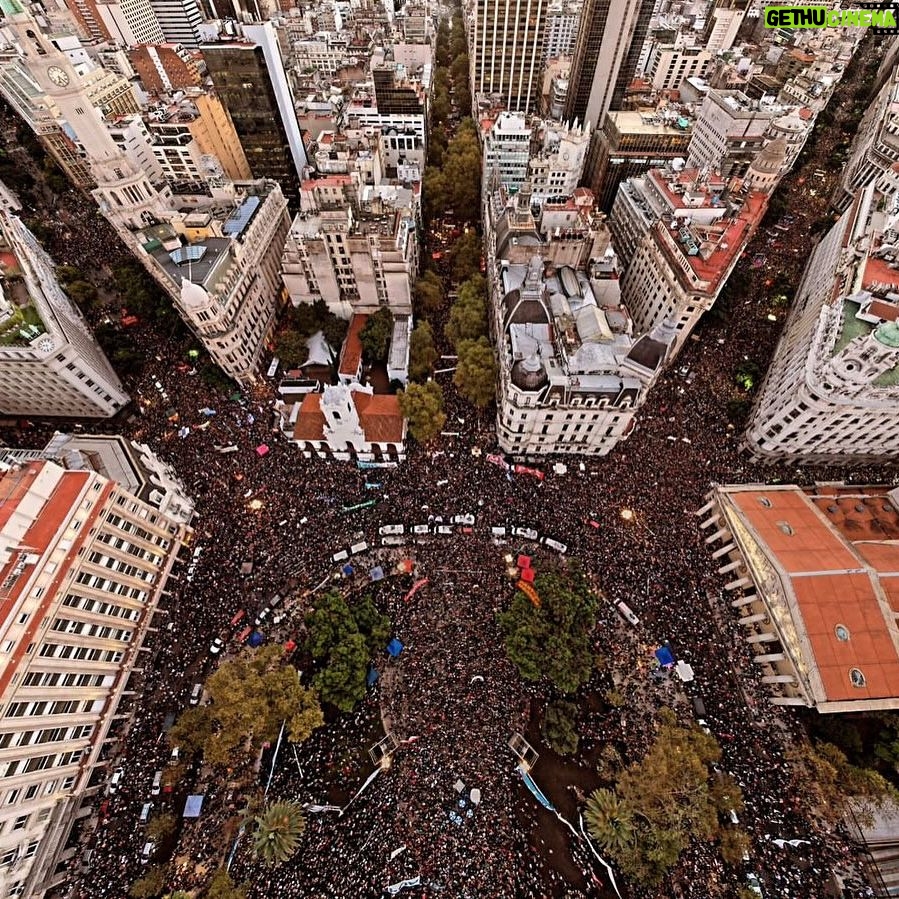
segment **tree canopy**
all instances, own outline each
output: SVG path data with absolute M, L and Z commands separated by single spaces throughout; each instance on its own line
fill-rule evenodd
M 246 899 L 248 888 L 244 885 L 235 885 L 227 868 L 223 867 L 216 871 L 204 895 L 204 899 Z
M 450 310 L 449 319 L 445 328 L 445 336 L 456 349 L 462 340 L 475 340 L 488 334 L 487 304 L 486 295 L 487 286 L 484 278 L 475 274 L 461 285 L 457 297 Z
M 263 742 L 277 739 L 282 722 L 287 721 L 291 741 L 302 742 L 324 721 L 315 693 L 300 684 L 298 672 L 294 667 L 283 662 L 283 649 L 278 645 L 270 645 L 221 664 L 205 683 L 211 700 L 210 704 L 188 708 L 169 731 L 169 741 L 191 755 L 200 751 L 208 764 L 222 766 L 232 765 L 256 755 Z
M 584 811 L 584 818 L 591 836 L 612 858 L 626 876 L 645 888 L 658 885 L 693 839 L 708 841 L 721 839 L 722 856 L 730 863 L 740 859 L 748 846 L 748 838 L 735 827 L 721 825 L 722 816 L 730 810 L 739 811 L 743 806 L 741 791 L 733 780 L 714 768 L 721 755 L 717 740 L 696 726 L 680 727 L 670 710 L 664 709 L 655 738 L 644 758 L 619 772 L 614 788 L 594 791 L 588 799 Z
M 425 198 L 431 213 L 451 207 L 459 221 L 477 222 L 480 218 L 481 156 L 476 126 L 471 118 L 464 118 L 449 142 L 442 158 L 442 169 L 437 169 L 431 165 L 426 168 L 423 189 Z M 434 112 L 434 100 L 431 104 L 432 116 Z M 438 113 L 446 113 L 443 109 L 438 108 Z
M 288 860 L 296 852 L 299 841 L 305 829 L 305 820 L 300 806 L 292 802 L 281 802 L 270 805 L 260 816 L 254 818 L 255 828 L 252 839 L 252 851 L 254 856 L 266 866 L 275 867 Z
M 432 329 L 427 321 L 420 321 L 413 331 L 410 340 L 410 357 L 409 376 L 412 381 L 423 382 L 433 373 L 434 367 L 439 355 L 434 345 Z
M 385 306 L 369 317 L 359 335 L 365 357 L 370 361 L 382 363 L 386 361 L 388 353 L 393 330 L 393 316 L 391 310 Z
M 451 263 L 453 279 L 457 282 L 463 282 L 479 274 L 480 270 L 480 262 L 483 252 L 482 241 L 473 228 L 461 235 L 453 244 L 449 251 L 449 258 Z
M 439 310 L 443 304 L 444 296 L 443 285 L 439 276 L 434 272 L 429 270 L 424 272 L 415 283 L 413 290 L 413 298 L 416 314 L 425 318 Z
M 373 655 L 384 649 L 391 633 L 391 623 L 388 617 L 379 613 L 371 597 L 366 596 L 350 605 L 338 591 L 330 591 L 319 597 L 315 607 L 306 617 L 308 632 L 307 648 L 312 656 L 321 666 L 312 681 L 323 702 L 334 704 L 343 711 L 350 711 L 365 694 L 368 665 Z
M 563 575 L 559 573 L 545 573 L 536 577 L 534 587 L 541 601 L 538 607 L 521 591 L 516 592 L 508 610 L 498 615 L 498 623 L 504 636 L 507 655 L 525 680 L 538 681 L 545 678 L 563 693 L 573 693 L 589 679 L 593 670 L 594 655 L 591 640 L 595 617 L 596 597 L 580 575 Z
M 398 395 L 401 411 L 408 421 L 409 434 L 419 443 L 427 443 L 439 434 L 445 423 L 443 391 L 436 382 L 430 381 L 424 384 L 411 383 Z
M 494 351 L 487 337 L 481 337 L 476 340 L 467 339 L 460 341 L 457 347 L 458 357 L 457 369 L 454 376 L 454 382 L 459 389 L 460 394 L 478 407 L 485 407 L 495 399 L 497 369 Z

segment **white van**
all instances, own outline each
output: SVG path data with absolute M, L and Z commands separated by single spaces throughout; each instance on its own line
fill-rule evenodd
M 149 841 L 144 844 L 141 856 L 141 864 L 147 864 L 154 852 L 156 847 L 154 842 Z
M 416 535 L 426 535 L 430 533 L 430 525 L 426 524 L 417 524 L 412 526 L 412 533 Z
M 163 770 L 159 770 L 155 773 L 154 777 L 151 790 L 151 796 L 158 796 L 161 791 L 161 782 L 163 774 Z
M 462 525 L 471 526 L 475 524 L 475 516 L 471 514 L 459 514 L 452 517 L 452 522 L 457 525 Z
M 491 529 L 491 533 L 493 537 L 502 538 L 506 536 L 507 529 L 502 526 L 492 526 Z
M 153 807 L 153 802 L 148 802 L 143 805 L 139 818 L 139 823 L 143 825 L 147 824 Z
M 381 546 L 400 546 L 406 543 L 405 537 L 401 536 L 385 536 L 381 538 Z
M 384 525 L 379 528 L 379 534 L 382 536 L 391 536 L 404 534 L 404 526 L 401 524 L 394 524 L 392 525 Z
M 363 541 L 358 543 L 357 543 L 350 546 L 350 554 L 355 555 L 366 552 L 369 548 L 368 542 Z
M 549 537 L 544 537 L 541 542 L 549 548 L 554 550 L 562 555 L 567 552 L 567 544 Z
M 449 535 L 453 534 L 453 528 L 451 525 L 441 524 L 437 524 L 434 529 L 434 533 L 441 535 Z
M 195 683 L 193 686 L 190 699 L 190 705 L 195 706 L 199 704 L 203 691 L 203 683 Z
M 639 619 L 629 607 L 623 601 L 616 603 L 616 607 L 620 614 L 633 626 L 637 626 L 639 623 Z
M 110 780 L 108 787 L 108 793 L 113 794 L 117 792 L 124 773 L 122 768 L 118 768 L 114 772 Z
M 538 541 L 538 532 L 536 529 L 528 527 L 512 527 L 512 534 L 514 535 L 532 541 Z
M 347 550 L 342 550 L 332 555 L 332 561 L 336 563 L 340 562 L 345 561 L 349 558 L 349 554 Z

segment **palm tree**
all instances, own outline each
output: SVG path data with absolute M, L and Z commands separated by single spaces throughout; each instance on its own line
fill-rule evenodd
M 614 852 L 622 850 L 631 844 L 634 838 L 633 819 L 630 810 L 618 797 L 614 791 L 606 789 L 596 789 L 587 799 L 584 816 L 590 834 L 603 849 Z
M 255 857 L 271 868 L 284 862 L 295 853 L 299 840 L 305 829 L 305 822 L 300 806 L 291 802 L 282 802 L 271 805 L 260 815 L 254 819 L 256 829 L 253 835 L 253 845 L 252 850 Z

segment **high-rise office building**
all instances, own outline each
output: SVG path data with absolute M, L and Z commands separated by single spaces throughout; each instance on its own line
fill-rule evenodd
M 536 112 L 539 107 L 546 24 L 550 4 L 549 0 L 477 0 L 475 7 L 474 33 L 471 43 L 472 88 L 475 95 L 483 94 L 498 99 L 508 112 Z
M 301 177 L 308 162 L 274 27 L 268 22 L 259 25 L 243 26 L 244 39 L 203 45 L 202 51 L 217 94 L 229 113 L 254 177 L 274 180 L 280 184 L 285 197 L 293 204 L 298 203 Z
M 66 883 L 77 848 L 70 836 L 77 821 L 87 812 L 103 782 L 102 770 L 114 732 L 125 720 L 129 676 L 140 669 L 139 653 L 177 556 L 190 530 L 93 470 L 66 470 L 51 462 L 16 458 L 28 454 L 12 453 L 0 462 L 0 685 L 0 798 L 0 894 L 30 899 L 46 895 Z
M 628 86 L 633 80 L 653 9 L 653 0 L 586 0 L 582 12 L 572 66 L 569 90 L 566 102 L 565 120 L 577 120 L 581 123 L 589 122 L 594 128 L 600 128 L 608 110 L 620 108 Z
M 196 0 L 149 0 L 150 5 L 158 21 L 166 42 L 180 44 L 188 48 L 197 48 L 201 42 L 200 37 L 200 31 L 203 21 L 200 9 Z

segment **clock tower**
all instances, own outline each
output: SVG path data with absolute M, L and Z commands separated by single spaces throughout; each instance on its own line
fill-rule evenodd
M 64 53 L 58 49 L 28 12 L 10 10 L 8 0 L 3 5 L 5 26 L 15 33 L 23 63 L 38 86 L 53 102 L 71 129 L 84 152 L 97 186 L 93 193 L 105 215 L 114 223 L 134 229 L 168 217 L 170 209 L 163 196 L 153 187 L 142 170 L 129 160 L 112 139 L 99 112 L 90 101 L 80 76 Z

